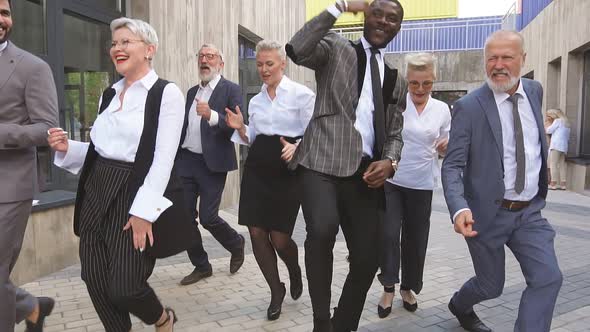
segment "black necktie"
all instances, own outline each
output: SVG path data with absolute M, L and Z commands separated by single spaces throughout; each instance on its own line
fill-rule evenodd
M 517 194 L 519 194 L 524 190 L 525 182 L 525 176 L 526 162 L 525 153 L 523 132 L 522 125 L 518 109 L 518 101 L 519 95 L 516 93 L 509 97 L 509 99 L 513 104 L 513 112 L 514 131 L 516 146 L 516 163 L 517 169 L 514 189 Z
M 373 122 L 375 138 L 374 152 L 373 158 L 377 160 L 381 159 L 381 154 L 385 139 L 385 121 L 384 104 L 382 92 L 382 87 L 378 63 L 375 55 L 379 53 L 379 49 L 372 47 L 371 50 L 370 66 L 371 72 L 372 89 L 373 97 L 374 109 Z

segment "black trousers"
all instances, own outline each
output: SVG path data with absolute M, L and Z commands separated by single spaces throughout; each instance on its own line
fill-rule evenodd
M 350 267 L 332 323 L 335 331 L 348 330 L 356 330 L 368 291 L 371 285 L 378 267 L 378 228 L 383 212 L 383 189 L 370 189 L 362 179 L 362 175 L 368 163 L 363 163 L 358 172 L 350 177 L 342 178 L 319 173 L 302 167 L 298 169 L 298 181 L 301 186 L 302 206 L 306 224 L 307 236 L 305 242 L 305 261 L 308 284 L 314 315 L 314 331 L 321 331 L 330 317 L 331 288 L 333 269 L 333 248 L 340 225 L 344 234 L 349 252 Z
M 80 244 L 81 278 L 85 281 L 90 297 L 99 317 L 107 332 L 128 332 L 131 328 L 130 313 L 138 317 L 146 324 L 155 324 L 162 315 L 163 307 L 153 290 L 147 282 L 155 266 L 155 259 L 133 248 L 132 230 L 123 231 L 123 227 L 128 222 L 130 205 L 127 182 L 131 171 L 132 164 L 110 160 L 99 157 L 96 161 L 86 183 L 84 201 L 81 206 L 80 223 Z
M 386 182 L 385 186 L 386 202 L 386 215 L 383 221 L 382 230 L 382 239 L 381 260 L 380 264 L 381 272 L 378 277 L 382 285 L 389 286 L 399 283 L 400 259 L 402 274 L 400 289 L 407 290 L 412 290 L 419 295 L 423 285 L 423 274 L 429 234 L 432 197 L 434 191 L 412 189 L 399 186 Z M 401 230 L 401 257 L 400 254 L 400 228 Z

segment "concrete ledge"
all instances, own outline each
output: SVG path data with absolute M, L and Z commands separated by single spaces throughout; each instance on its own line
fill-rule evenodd
M 34 212 L 29 218 L 21 252 L 19 258 L 11 276 L 12 281 L 18 285 L 26 283 L 60 270 L 71 265 L 79 263 L 78 250 L 79 239 L 74 235 L 72 222 L 73 218 L 73 205 L 69 205 L 42 211 Z

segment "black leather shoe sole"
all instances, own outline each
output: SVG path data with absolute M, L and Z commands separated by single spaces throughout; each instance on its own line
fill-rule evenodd
M 493 332 L 493 330 L 486 326 L 473 311 L 469 313 L 463 314 L 459 313 L 450 300 L 448 307 L 450 311 L 458 320 L 462 328 L 468 331 L 473 332 Z
M 236 273 L 240 269 L 244 262 L 245 256 L 244 257 L 245 243 L 245 239 L 240 233 L 239 235 L 240 237 L 242 242 L 240 250 L 236 253 L 232 253 L 230 260 L 230 273 L 232 274 Z

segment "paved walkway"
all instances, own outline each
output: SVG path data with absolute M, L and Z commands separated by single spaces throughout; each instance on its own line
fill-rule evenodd
M 150 282 L 165 304 L 174 307 L 180 319 L 175 331 L 311 331 L 312 312 L 307 287 L 298 302 L 286 297 L 280 319 L 272 323 L 265 319 L 270 293 L 251 253 L 249 242 L 245 264 L 236 275 L 229 275 L 229 254 L 205 230 L 204 235 L 205 247 L 209 252 L 214 272 L 212 277 L 191 286 L 178 286 L 179 280 L 193 269 L 185 254 L 159 261 Z M 376 280 L 368 296 L 359 331 L 463 331 L 446 308 L 449 299 L 455 290 L 474 273 L 465 243 L 452 229 L 442 195 L 439 189 L 434 197 L 430 241 L 426 265 L 424 289 L 418 297 L 419 309 L 413 314 L 402 309 L 399 294 L 396 294 L 393 313 L 387 319 L 378 319 L 376 309 L 382 289 Z M 557 231 L 556 246 L 564 281 L 554 315 L 552 332 L 590 331 L 590 197 L 560 191 L 551 192 L 544 213 Z M 46 322 L 46 331 L 90 332 L 103 330 L 80 278 L 80 266 L 76 265 L 23 286 L 36 295 L 53 296 L 57 301 L 57 306 Z M 485 302 L 475 308 L 479 316 L 496 331 L 512 331 L 521 293 L 525 286 L 518 264 L 508 249 L 506 268 L 506 282 L 504 294 L 497 299 Z M 333 304 L 337 302 L 348 269 L 345 257 L 348 251 L 340 234 L 334 252 L 335 261 L 333 290 Z M 303 253 L 302 246 L 305 235 L 303 219 L 297 222 L 294 238 L 300 247 L 300 261 L 303 269 Z M 236 208 L 223 211 L 222 216 L 248 238 L 246 228 L 237 225 Z M 139 320 L 134 320 L 133 331 L 153 331 L 152 327 L 145 327 Z M 287 270 L 281 265 L 281 277 L 288 283 Z M 16 330 L 21 332 L 25 329 L 22 324 Z

